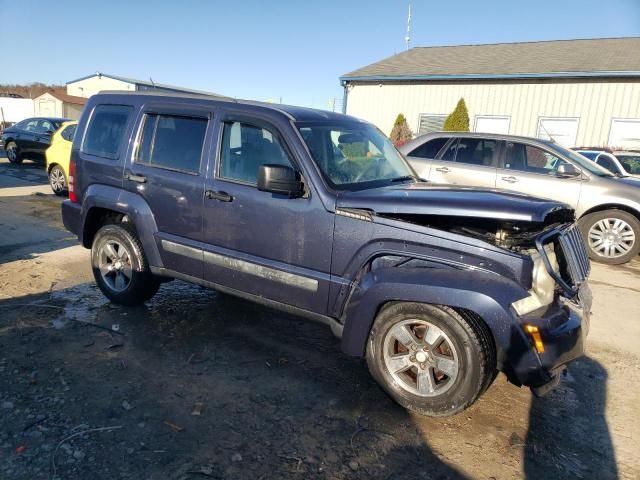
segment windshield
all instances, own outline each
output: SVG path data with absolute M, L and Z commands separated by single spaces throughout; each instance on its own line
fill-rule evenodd
M 599 177 L 613 177 L 614 175 L 606 169 L 602 167 L 586 157 L 576 152 L 553 143 L 550 147 L 576 163 L 582 168 Z
M 416 174 L 384 134 L 370 124 L 355 122 L 341 122 L 331 123 L 297 124 L 300 132 L 307 146 L 323 175 L 334 189 L 352 190 L 378 187 L 397 182 L 416 182 Z
M 640 174 L 640 155 L 615 154 L 616 156 L 624 168 L 629 174 L 638 175 Z

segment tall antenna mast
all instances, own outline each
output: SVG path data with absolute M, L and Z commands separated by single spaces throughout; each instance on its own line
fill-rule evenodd
M 406 46 L 406 50 L 409 50 L 410 46 L 410 42 L 411 38 L 410 33 L 411 35 L 411 1 L 409 1 L 408 15 L 407 22 L 407 29 L 405 39 Z

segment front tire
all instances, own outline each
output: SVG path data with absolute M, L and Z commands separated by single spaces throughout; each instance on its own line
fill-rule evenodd
M 372 375 L 394 400 L 404 407 L 420 414 L 430 416 L 448 416 L 457 414 L 472 405 L 492 382 L 496 373 L 496 356 L 493 338 L 486 325 L 472 314 L 462 314 L 448 307 L 415 303 L 392 303 L 379 313 L 370 332 L 366 354 L 367 364 Z
M 640 221 L 633 215 L 623 210 L 609 209 L 586 215 L 579 220 L 579 226 L 590 257 L 594 261 L 607 264 L 621 264 L 626 263 L 636 257 L 640 251 Z
M 129 306 L 139 305 L 148 300 L 156 293 L 159 287 L 159 283 L 150 270 L 141 244 L 133 228 L 125 223 L 120 224 L 108 224 L 99 229 L 93 240 L 91 256 L 93 273 L 96 281 L 102 293 L 114 303 Z
M 5 149 L 6 154 L 8 159 L 10 163 L 18 164 L 22 163 L 23 158 L 17 144 L 11 141 L 6 144 Z
M 62 168 L 58 165 L 54 165 L 49 172 L 49 183 L 51 188 L 55 195 L 62 196 L 67 192 L 67 179 L 65 174 Z

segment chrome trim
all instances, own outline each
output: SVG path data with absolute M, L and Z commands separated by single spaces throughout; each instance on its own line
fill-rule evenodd
M 204 262 L 219 266 L 280 283 L 297 287 L 309 291 L 317 292 L 318 286 L 318 281 L 314 279 L 264 266 L 211 252 L 204 251 Z
M 168 252 L 184 256 L 193 259 L 203 261 L 203 250 L 191 247 L 181 244 L 162 239 L 161 244 L 164 250 Z
M 360 210 L 352 209 L 337 208 L 335 211 L 336 215 L 338 215 L 350 218 L 371 222 L 372 220 L 372 216 L 370 213 L 361 211 Z
M 161 243 L 164 250 L 176 254 L 225 268 L 237 271 L 269 280 L 303 289 L 308 291 L 315 292 L 318 290 L 318 281 L 312 278 L 280 270 L 239 259 L 199 249 L 174 242 L 168 240 L 162 239 Z

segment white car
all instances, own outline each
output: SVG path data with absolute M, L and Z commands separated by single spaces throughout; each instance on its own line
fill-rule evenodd
M 615 174 L 622 176 L 630 176 L 640 178 L 640 152 L 616 151 L 610 152 L 599 150 L 575 149 L 576 152 L 586 157 Z

